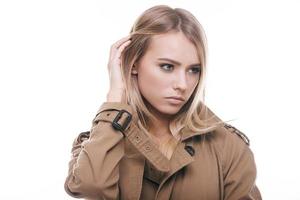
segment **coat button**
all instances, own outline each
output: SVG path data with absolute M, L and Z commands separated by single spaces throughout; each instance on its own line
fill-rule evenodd
M 194 156 L 195 152 L 194 148 L 191 146 L 186 146 L 184 147 L 187 152 L 192 156 Z

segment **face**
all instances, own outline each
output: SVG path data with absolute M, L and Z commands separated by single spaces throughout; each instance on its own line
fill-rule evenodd
M 177 113 L 184 104 L 186 103 L 196 87 L 200 76 L 200 64 L 195 46 L 187 39 L 183 33 L 179 32 L 173 32 L 154 36 L 153 36 L 147 51 L 144 55 L 134 67 L 132 71 L 137 77 L 138 87 L 142 96 L 144 97 L 145 103 L 152 113 L 167 116 L 171 116 Z M 185 100 L 180 101 L 169 97 L 179 97 Z

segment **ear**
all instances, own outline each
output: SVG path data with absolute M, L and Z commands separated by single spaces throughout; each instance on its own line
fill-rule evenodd
M 138 74 L 138 73 L 137 69 L 135 65 L 133 65 L 132 69 L 131 74 L 135 74 L 134 75 Z

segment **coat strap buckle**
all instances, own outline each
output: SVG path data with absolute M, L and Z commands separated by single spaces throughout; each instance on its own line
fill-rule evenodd
M 116 129 L 122 132 L 123 133 L 126 129 L 130 122 L 132 118 L 132 116 L 128 111 L 121 109 L 123 110 L 117 110 L 119 111 L 117 115 L 114 119 L 112 123 L 112 126 Z M 125 122 L 122 124 L 118 123 L 118 122 L 121 118 L 124 113 L 125 113 L 129 116 L 127 116 Z

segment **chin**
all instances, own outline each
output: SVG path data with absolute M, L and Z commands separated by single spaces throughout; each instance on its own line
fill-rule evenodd
M 168 115 L 174 115 L 179 111 L 181 107 L 178 106 L 178 107 L 166 105 L 167 106 L 162 106 L 159 108 L 157 108 L 158 111 L 163 114 Z

